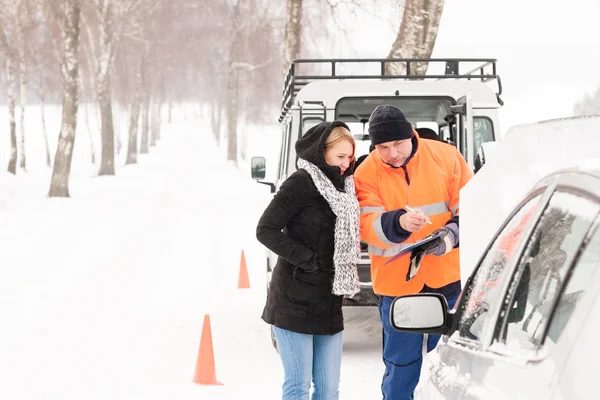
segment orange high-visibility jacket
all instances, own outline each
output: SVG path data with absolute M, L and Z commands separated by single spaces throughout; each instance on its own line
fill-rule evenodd
M 423 258 L 418 272 L 410 281 L 405 282 L 410 260 L 410 253 L 390 263 L 382 265 L 390 258 L 409 245 L 442 227 L 454 216 L 458 215 L 459 207 L 459 191 L 473 175 L 471 170 L 463 157 L 455 147 L 440 141 L 420 139 L 415 131 L 417 149 L 404 168 L 394 168 L 383 162 L 376 151 L 371 152 L 355 173 L 356 190 L 361 209 L 360 223 L 362 240 L 367 241 L 371 263 L 371 273 L 374 291 L 378 295 L 395 296 L 420 292 L 425 284 L 432 288 L 438 288 L 460 280 L 459 249 L 455 248 L 444 256 L 427 255 Z M 406 206 L 422 209 L 430 219 L 433 225 L 425 224 L 421 231 L 412 233 L 404 242 L 398 243 L 392 241 L 386 235 L 382 220 L 383 214 L 401 209 Z M 392 214 L 383 217 L 387 221 Z

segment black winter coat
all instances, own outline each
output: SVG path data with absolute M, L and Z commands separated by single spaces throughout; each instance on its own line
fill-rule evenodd
M 334 234 L 336 217 L 326 200 L 321 196 L 308 173 L 302 169 L 293 173 L 282 185 L 261 217 L 257 227 L 257 239 L 279 257 L 273 272 L 266 304 L 262 316 L 264 321 L 280 328 L 300 333 L 310 334 L 331 335 L 343 331 L 342 296 L 332 295 L 334 240 Z M 297 154 L 302 158 L 318 166 L 332 181 L 339 191 L 344 187 L 342 178 L 352 173 L 353 168 L 348 168 L 342 177 L 340 168 L 328 166 L 325 162 L 323 153 L 325 140 L 334 126 L 346 126 L 338 121 L 332 123 L 326 122 L 310 129 L 296 145 Z

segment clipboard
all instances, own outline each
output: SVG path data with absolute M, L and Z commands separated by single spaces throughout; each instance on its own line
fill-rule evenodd
M 403 249 L 398 253 L 385 262 L 384 265 L 389 263 L 408 253 L 409 253 L 413 250 L 433 241 L 439 239 L 441 239 L 443 235 L 440 233 L 432 234 L 418 241 Z

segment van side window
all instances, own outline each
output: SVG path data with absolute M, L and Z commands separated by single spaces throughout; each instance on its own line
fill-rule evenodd
M 510 286 L 514 290 L 510 290 L 504 303 L 508 305 L 503 313 L 503 318 L 497 325 L 494 340 L 504 346 L 495 346 L 498 351 L 525 355 L 537 351 L 545 341 L 556 342 L 577 302 L 578 295 L 582 293 L 599 258 L 598 239 L 587 246 L 583 255 L 576 260 L 570 282 L 569 271 L 584 239 L 600 210 L 600 206 L 596 201 L 565 191 L 556 191 L 552 196 L 530 238 Z M 556 314 L 552 317 L 554 302 L 561 299 L 556 310 Z M 566 291 L 562 291 L 563 286 L 567 283 Z
M 489 311 L 495 306 L 497 301 L 502 301 L 502 296 L 497 293 L 504 280 L 507 268 L 513 259 L 518 256 L 517 252 L 518 246 L 529 226 L 542 197 L 542 193 L 538 193 L 523 205 L 505 226 L 496 238 L 481 262 L 471 284 L 465 288 L 465 298 L 460 307 L 461 316 L 458 325 L 458 336 L 469 341 L 479 342 L 484 328 L 491 317 Z
M 310 118 L 304 118 L 302 122 L 302 133 L 298 138 L 298 139 L 302 136 L 311 128 L 317 125 L 322 122 L 323 122 L 323 118 L 316 118 L 312 117 Z
M 481 147 L 483 143 L 490 142 L 494 142 L 494 133 L 492 121 L 488 117 L 475 116 L 473 119 L 473 127 L 474 145 L 474 149 L 477 153 Z
M 301 138 L 309 129 L 317 125 L 322 122 L 324 122 L 323 118 L 308 117 L 303 119 L 301 125 L 298 130 L 298 137 L 295 138 L 293 142 L 290 146 L 293 146 L 295 142 Z M 294 151 L 295 157 L 294 166 L 297 166 L 298 159 L 299 159 L 298 155 Z

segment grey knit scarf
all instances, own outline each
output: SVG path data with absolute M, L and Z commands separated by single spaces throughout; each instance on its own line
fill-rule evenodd
M 357 264 L 360 258 L 360 236 L 359 205 L 356 195 L 354 180 L 350 177 L 344 178 L 345 192 L 338 191 L 330 180 L 317 166 L 305 160 L 300 158 L 298 162 L 299 168 L 306 170 L 310 175 L 318 191 L 328 203 L 336 216 L 334 240 L 334 277 L 332 293 L 336 295 L 343 295 L 347 297 L 352 297 L 360 291 L 357 268 Z

